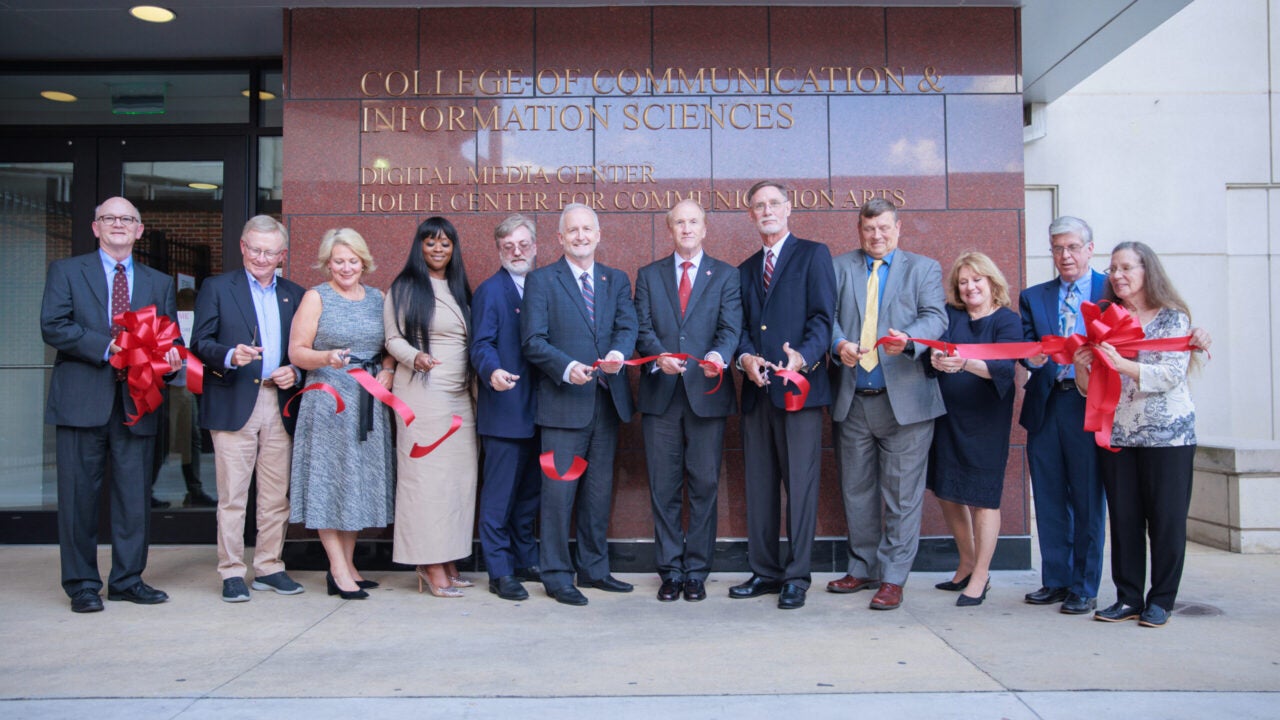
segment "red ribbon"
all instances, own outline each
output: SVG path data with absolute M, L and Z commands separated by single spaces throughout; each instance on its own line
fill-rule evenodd
M 688 354 L 682 353 L 665 353 L 661 355 L 649 356 L 621 361 L 624 366 L 637 366 L 655 361 L 662 357 L 669 357 L 686 362 L 692 361 L 703 367 L 713 367 L 717 372 L 717 381 L 714 387 L 703 394 L 713 394 L 719 390 L 723 380 L 724 368 L 715 362 L 696 358 Z M 593 370 L 608 361 L 604 360 L 597 360 L 590 366 Z
M 1197 349 L 1191 343 L 1191 336 L 1171 338 L 1146 338 L 1140 322 L 1117 303 L 1110 303 L 1105 310 L 1095 303 L 1083 302 L 1080 308 L 1086 331 L 1086 335 L 1045 336 L 1038 342 L 959 344 L 916 338 L 907 339 L 953 356 L 985 360 L 1003 360 L 1024 359 L 1045 353 L 1058 365 L 1072 365 L 1075 352 L 1083 346 L 1095 346 L 1104 342 L 1111 344 L 1120 356 L 1131 359 L 1141 351 L 1166 351 L 1183 352 Z M 1119 401 L 1121 386 L 1119 373 L 1104 353 L 1094 352 L 1095 361 L 1090 370 L 1083 430 L 1094 433 L 1096 445 L 1114 451 L 1110 443 L 1116 409 Z M 887 336 L 879 339 L 874 347 L 901 339 Z
M 345 409 L 345 404 L 337 390 L 333 387 L 325 383 L 316 382 L 306 386 L 297 393 L 288 401 L 283 409 L 283 415 L 286 417 L 291 417 L 289 406 L 304 393 L 317 390 L 326 392 L 334 398 L 337 404 L 335 413 L 342 413 Z
M 551 479 L 561 481 L 575 481 L 587 470 L 587 462 L 582 458 L 575 455 L 571 465 L 567 472 L 561 475 L 557 472 L 555 464 L 554 451 L 546 451 L 539 456 L 540 465 L 544 473 Z
M 394 395 L 365 370 L 358 368 L 354 368 L 347 371 L 350 376 L 354 379 L 372 396 L 389 407 L 398 414 L 407 426 L 413 423 L 416 417 L 414 413 L 404 401 Z
M 114 323 L 124 328 L 114 342 L 122 349 L 109 359 L 109 364 L 116 369 L 127 369 L 128 390 L 137 412 L 126 420 L 125 425 L 132 426 L 144 416 L 158 409 L 163 401 L 164 375 L 172 373 L 173 369 L 165 358 L 171 348 L 176 347 L 180 356 L 187 361 L 188 387 L 192 393 L 201 394 L 203 389 L 203 364 L 188 349 L 174 342 L 181 337 L 179 326 L 166 316 L 157 314 L 156 305 L 150 305 L 139 310 L 120 313 L 113 318 Z
M 462 426 L 463 420 L 461 416 L 454 414 L 452 417 L 450 428 L 437 440 L 426 446 L 414 444 L 410 452 L 410 458 L 420 458 L 432 452 L 442 443 L 458 430 Z
M 798 393 L 786 393 L 784 402 L 785 408 L 789 413 L 803 409 L 810 389 L 810 385 L 807 379 L 800 374 L 794 371 L 782 369 L 774 371 L 774 375 L 782 379 L 784 385 L 789 382 L 795 384 L 798 389 Z

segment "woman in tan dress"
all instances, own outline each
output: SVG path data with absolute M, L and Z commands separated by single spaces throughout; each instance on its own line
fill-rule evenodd
M 477 450 L 468 353 L 470 330 L 470 293 L 455 227 L 442 217 L 430 217 L 418 227 L 404 268 L 393 282 L 383 308 L 387 350 L 397 361 L 392 392 L 409 404 L 417 419 L 397 434 L 397 479 L 393 561 L 417 566 L 420 593 L 425 585 L 436 597 L 461 597 L 459 588 L 472 586 L 458 574 L 454 561 L 471 555 L 477 482 Z M 428 445 L 447 432 L 454 414 L 463 418 L 460 429 L 426 456 L 414 459 L 409 454 L 415 444 Z

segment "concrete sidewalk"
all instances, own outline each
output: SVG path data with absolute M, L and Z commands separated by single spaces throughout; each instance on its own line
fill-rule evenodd
M 212 546 L 154 547 L 145 580 L 172 595 L 171 603 L 147 607 L 108 601 L 102 614 L 74 615 L 59 587 L 56 546 L 1 547 L 0 717 L 225 718 L 299 715 L 316 719 L 360 714 L 380 718 L 609 715 L 611 720 L 650 718 L 846 717 L 868 713 L 949 718 L 1186 717 L 1275 718 L 1280 710 L 1280 556 L 1238 555 L 1191 545 L 1178 608 L 1165 629 L 1106 624 L 1023 603 L 1022 595 L 1040 584 L 1034 571 L 996 572 L 987 602 L 978 608 L 956 608 L 954 594 L 932 589 L 943 574 L 913 573 L 902 610 L 868 611 L 869 593 L 835 595 L 822 591 L 831 574 L 816 576 L 805 609 L 776 610 L 776 595 L 736 602 L 726 595 L 743 574 L 713 574 L 704 603 L 658 603 L 656 575 L 629 575 L 637 592 L 621 596 L 587 589 L 590 606 L 560 606 L 532 585 L 530 600 L 512 604 L 485 592 L 483 575 L 462 600 L 418 595 L 412 573 L 369 574 L 384 583 L 364 602 L 326 597 L 322 573 L 294 573 L 308 591 L 292 598 L 255 591 L 249 604 L 221 603 Z M 1101 604 L 1111 603 L 1114 590 L 1105 579 Z M 102 549 L 101 568 L 109 568 L 109 549 Z

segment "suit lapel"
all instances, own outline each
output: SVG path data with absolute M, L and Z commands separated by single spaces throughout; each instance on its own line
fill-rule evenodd
M 675 254 L 664 260 L 659 268 L 662 286 L 665 290 L 669 306 L 678 325 L 683 322 L 679 306 L 678 288 L 672 270 L 675 266 Z
M 692 315 L 694 307 L 719 269 L 717 261 L 712 258 L 704 252 L 703 258 L 698 270 L 699 277 L 693 279 L 692 291 L 684 317 Z
M 765 294 L 765 303 L 774 295 L 774 289 L 779 285 L 783 272 L 793 256 L 795 255 L 797 248 L 797 243 L 794 234 L 788 236 L 776 258 L 772 278 L 769 289 Z M 762 254 L 761 273 L 760 277 L 763 278 L 763 251 Z
M 595 300 L 595 309 L 594 316 L 595 326 L 593 330 L 598 336 L 602 323 L 604 317 L 613 318 L 612 295 L 608 283 L 613 272 L 605 268 L 599 262 L 593 264 L 594 278 L 594 285 L 593 289 Z M 585 310 L 585 299 L 582 304 Z
M 86 256 L 86 260 L 83 264 L 82 271 L 86 286 L 87 286 L 105 314 L 110 312 L 105 276 L 102 270 L 100 254 L 96 251 Z
M 567 260 L 562 258 L 556 267 L 556 273 L 564 289 L 571 301 L 577 308 L 583 321 L 594 333 L 595 329 L 591 322 L 591 317 L 587 310 L 578 279 L 574 273 Z M 597 300 L 597 311 L 599 307 L 599 291 L 596 287 L 595 292 Z
M 1090 269 L 1091 275 L 1091 301 L 1097 303 L 1103 297 L 1107 280 L 1106 276 Z
M 148 305 L 158 304 L 153 298 L 156 291 L 151 280 L 150 276 L 134 258 L 133 286 L 131 290 L 130 310 L 137 310 Z
M 261 342 L 260 332 L 257 323 L 257 317 L 252 298 L 252 290 L 249 286 L 247 276 L 242 270 L 240 273 L 232 276 L 232 293 L 233 301 L 240 313 L 246 330 L 250 333 L 255 345 Z M 283 312 L 281 316 L 283 321 Z
M 886 269 L 886 276 L 884 285 L 880 294 L 880 300 L 878 308 L 878 318 L 887 332 L 888 324 L 888 314 L 886 310 L 886 305 L 896 294 L 904 283 L 904 279 L 909 267 L 909 262 L 905 252 L 900 251 L 895 253 L 893 262 Z M 877 337 L 881 336 L 880 328 L 877 328 Z
M 512 308 L 515 314 L 519 314 L 522 302 L 522 298 L 519 290 L 510 272 L 503 268 L 502 271 L 502 287 L 508 307 Z
M 861 251 L 855 251 L 853 263 L 853 276 L 854 282 L 852 283 L 855 301 L 857 317 L 856 327 L 861 328 L 862 320 L 865 316 L 867 303 L 867 291 L 866 287 L 869 274 L 866 267 L 865 256 Z

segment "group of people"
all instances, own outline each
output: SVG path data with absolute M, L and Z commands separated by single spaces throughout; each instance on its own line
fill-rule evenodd
M 1149 338 L 1191 334 L 1189 312 L 1149 246 L 1134 242 L 1116 246 L 1108 276 L 1091 271 L 1092 233 L 1083 220 L 1059 217 L 1049 229 L 1057 279 L 1025 290 L 1014 314 L 1008 284 L 990 257 L 964 252 L 945 276 L 936 260 L 900 248 L 899 208 L 884 199 L 865 202 L 858 217 L 859 249 L 832 258 L 827 246 L 791 234 L 788 188 L 762 180 L 745 195 L 761 248 L 735 267 L 706 253 L 706 212 L 694 201 L 679 202 L 666 215 L 673 253 L 638 270 L 634 295 L 627 274 L 595 260 L 602 235 L 598 215 L 586 205 L 566 205 L 557 227 L 563 258 L 536 269 L 536 225 L 521 214 L 504 219 L 493 234 L 502 268 L 471 291 L 455 226 L 438 216 L 418 226 L 403 267 L 385 294 L 365 281 L 376 265 L 363 238 L 351 228 L 330 230 L 321 241 L 318 266 L 328 280 L 307 291 L 276 273 L 288 250 L 288 231 L 270 216 L 251 218 L 240 237 L 244 268 L 207 280 L 198 295 L 191 349 L 206 367 L 200 422 L 214 438 L 218 496 L 218 568 L 226 602 L 248 601 L 243 538 L 250 477 L 258 476 L 253 590 L 301 593 L 280 559 L 288 521 L 316 530 L 328 557 L 327 592 L 345 599 L 362 599 L 377 582 L 364 578 L 353 562 L 357 532 L 394 522 L 394 561 L 417 567 L 419 591 L 455 598 L 468 586 L 455 562 L 470 555 L 475 517 L 490 591 L 508 601 L 528 598 L 523 582 L 538 582 L 560 604 L 587 605 L 580 587 L 620 593 L 634 588 L 611 575 L 607 540 L 619 426 L 640 410 L 651 494 L 660 601 L 702 601 L 714 551 L 725 419 L 741 411 L 750 579 L 729 589 L 731 599 L 776 594 L 782 610 L 805 605 L 816 525 L 824 409 L 830 416 L 848 529 L 848 573 L 826 585 L 835 594 L 872 590 L 871 609 L 899 608 L 918 545 L 925 487 L 932 489 L 956 542 L 960 563 L 940 590 L 958 591 L 957 606 L 980 606 L 990 587 L 1014 406 L 1015 360 L 969 358 L 915 342 L 1004 343 L 1085 332 L 1081 303 L 1106 298 L 1137 316 Z M 1195 442 L 1194 411 L 1185 382 L 1192 352 L 1141 352 L 1129 359 L 1102 343 L 1082 347 L 1069 364 L 1033 356 L 1020 423 L 1026 428 L 1043 563 L 1043 586 L 1025 600 L 1080 614 L 1096 609 L 1105 505 L 1110 510 L 1117 602 L 1094 618 L 1164 625 L 1181 576 Z M 117 351 L 110 317 L 148 303 L 172 317 L 172 281 L 130 260 L 143 223 L 131 202 L 113 197 L 94 212 L 99 252 L 51 264 L 42 318 L 45 340 L 58 350 L 46 421 L 58 425 L 59 520 L 64 586 L 75 612 L 102 610 L 96 560 L 96 502 L 107 456 L 113 466 L 113 541 L 108 598 L 161 603 L 168 597 L 144 583 L 147 494 L 126 480 L 146 473 L 155 420 L 122 423 L 134 409 L 125 381 L 106 361 Z M 1083 418 L 1091 367 L 1100 354 L 1122 377 L 1111 451 L 1095 448 Z M 350 370 L 362 369 L 413 413 L 412 423 L 400 422 Z M 638 403 L 624 367 L 640 363 Z M 1143 595 L 1149 533 L 1153 587 Z M 1208 347 L 1208 335 L 1196 329 L 1193 344 Z M 740 399 L 731 366 L 743 377 Z

